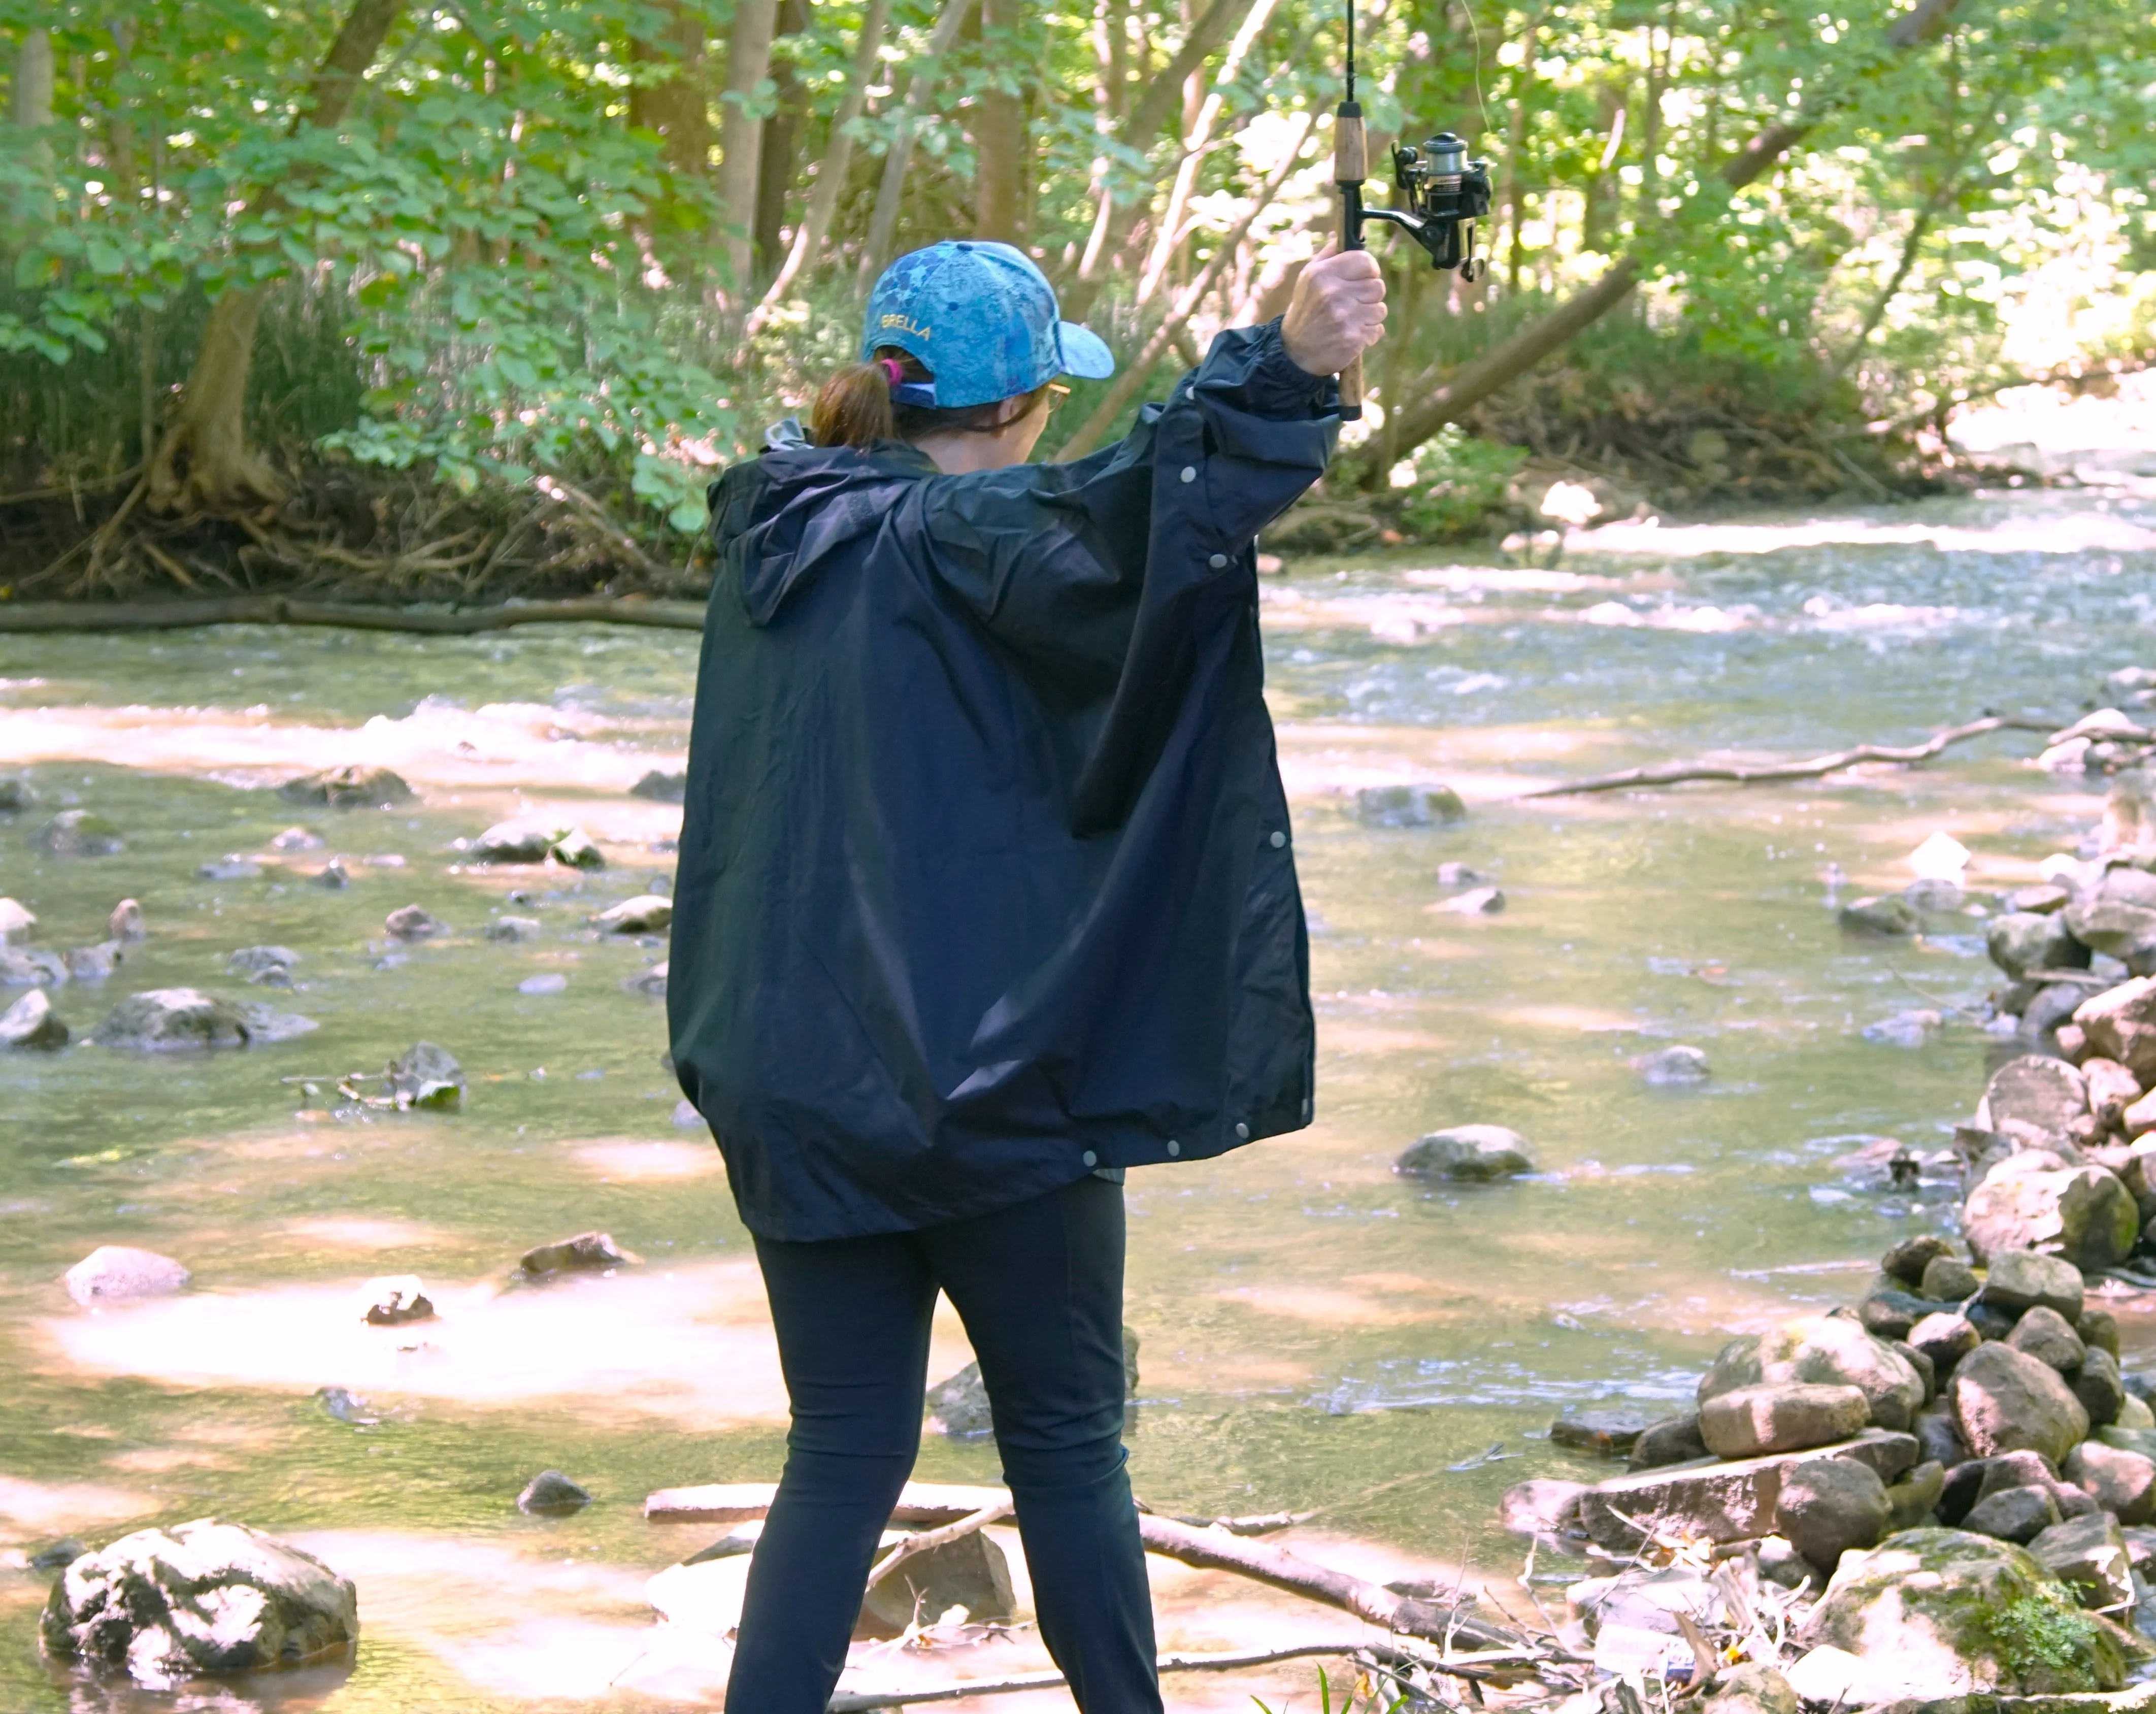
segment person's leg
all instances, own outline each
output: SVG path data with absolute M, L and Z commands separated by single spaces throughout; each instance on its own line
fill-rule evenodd
M 875 1549 L 917 1454 L 935 1284 L 914 1234 L 799 1244 L 757 1241 L 793 1411 L 783 1477 L 752 1557 L 726 1703 L 741 1714 L 822 1714 L 844 1664 Z
M 1085 1714 L 1156 1714 L 1161 1709 L 1149 1587 L 1121 1439 L 1124 1398 L 1122 1330 L 1124 1220 L 1122 1186 L 1090 1177 L 1056 1192 L 988 1216 L 929 1229 L 919 1234 L 938 1280 L 963 1320 L 983 1370 L 1007 1481 L 1014 1496 L 1043 1639 Z

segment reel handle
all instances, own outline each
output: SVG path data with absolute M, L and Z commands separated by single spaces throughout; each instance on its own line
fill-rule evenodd
M 1352 98 L 1342 102 L 1335 115 L 1333 173 L 1342 198 L 1342 248 L 1343 251 L 1364 249 L 1360 187 L 1367 178 L 1367 141 L 1363 111 Z M 1364 397 L 1363 359 L 1359 354 L 1338 373 L 1339 414 L 1344 421 L 1360 420 Z

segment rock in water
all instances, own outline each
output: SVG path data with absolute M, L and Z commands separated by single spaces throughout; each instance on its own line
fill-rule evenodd
M 384 923 L 385 931 L 394 938 L 407 942 L 414 942 L 439 937 L 449 932 L 449 926 L 415 904 L 404 906 L 388 914 Z
M 562 1240 L 535 1247 L 523 1255 L 519 1265 L 526 1277 L 542 1278 L 566 1272 L 597 1271 L 640 1263 L 641 1258 L 619 1247 L 609 1234 L 593 1230 Z
M 1710 1455 L 1701 1431 L 1701 1419 L 1697 1411 L 1663 1419 L 1646 1427 L 1633 1446 L 1627 1461 L 1629 1470 L 1641 1471 L 1705 1458 Z
M 196 873 L 198 879 L 218 881 L 257 878 L 263 873 L 259 865 L 239 854 L 228 854 L 225 857 L 198 865 Z
M 1922 1378 L 1907 1358 L 1847 1317 L 1825 1316 L 1796 1319 L 1765 1335 L 1747 1336 L 1726 1345 L 1698 1387 L 1701 1404 L 1721 1393 L 1765 1383 L 1801 1382 L 1853 1386 L 1866 1393 L 1874 1424 L 1888 1429 L 1906 1430 L 1925 1401 Z
M 1814 1565 L 1831 1573 L 1848 1550 L 1872 1547 L 1886 1532 L 1892 1511 L 1887 1487 L 1874 1471 L 1862 1465 L 1842 1460 L 1823 1459 L 1800 1465 L 1787 1473 L 1781 1482 L 1775 1511 L 1776 1530 Z
M 2077 1321 L 2083 1311 L 2085 1285 L 2080 1269 L 2061 1258 L 2030 1250 L 2007 1250 L 1991 1258 L 1983 1290 L 1982 1301 L 2016 1315 L 2038 1306 L 2049 1307 L 2070 1322 Z
M 127 1246 L 100 1245 L 67 1272 L 64 1278 L 69 1295 L 78 1303 L 86 1306 L 175 1293 L 184 1288 L 191 1277 L 188 1270 L 176 1260 L 147 1250 Z
M 1794 1470 L 1822 1459 L 1851 1459 L 1865 1465 L 1886 1485 L 1903 1476 L 1917 1463 L 1917 1445 L 1911 1435 L 1870 1429 L 1853 1439 L 1826 1449 L 1680 1467 L 1656 1468 L 1619 1476 L 1587 1489 L 1579 1497 L 1580 1526 L 1597 1546 L 1625 1554 L 1637 1549 L 1645 1534 L 1660 1528 L 1716 1542 L 1757 1538 L 1770 1532 L 1782 1483 Z
M 343 890 L 350 885 L 351 879 L 349 872 L 342 860 L 332 858 L 311 880 L 312 884 L 332 890 Z
M 593 926 L 605 932 L 628 934 L 654 933 L 670 926 L 673 910 L 671 899 L 654 893 L 626 899 L 591 918 Z
M 1621 1457 L 1630 1452 L 1650 1424 L 1643 1412 L 1621 1409 L 1591 1409 L 1566 1412 L 1552 1424 L 1548 1434 L 1552 1444 L 1606 1457 Z
M 2072 1449 L 2061 1469 L 2065 1480 L 2095 1499 L 2102 1510 L 2115 1514 L 2123 1525 L 2140 1526 L 2156 1522 L 2156 1460 L 2144 1455 L 2091 1440 Z
M 557 1470 L 547 1470 L 535 1476 L 520 1494 L 516 1502 L 519 1510 L 531 1515 L 565 1515 L 579 1510 L 591 1502 L 592 1495 Z
M 64 1047 L 70 1036 L 67 1025 L 55 1013 L 44 988 L 35 988 L 26 993 L 0 1014 L 0 1049 L 50 1050 Z
M 621 986 L 624 991 L 661 999 L 667 996 L 670 961 L 661 961 L 646 970 L 623 980 Z
M 418 1275 L 386 1276 L 368 1281 L 361 1293 L 367 1304 L 362 1317 L 366 1325 L 394 1327 L 434 1319 L 436 1312 Z
M 1532 1147 L 1517 1133 L 1501 1126 L 1471 1124 L 1429 1133 L 1409 1147 L 1394 1162 L 1394 1172 L 1405 1176 L 1472 1181 L 1489 1181 L 1537 1170 Z
M 2102 1269 L 2116 1265 L 2133 1253 L 2141 1226 L 2134 1199 L 2116 1176 L 2097 1167 L 2085 1167 L 1990 1173 L 1970 1194 L 1964 1206 L 1964 1229 L 1972 1250 L 1984 1261 L 2006 1251 L 2040 1250 L 2056 1254 L 2078 1267 Z
M 444 1049 L 432 1042 L 418 1041 L 400 1056 L 388 1062 L 384 1072 L 398 1109 L 443 1110 L 457 1108 L 468 1086 L 459 1062 Z
M 542 925 L 537 919 L 506 915 L 488 924 L 482 933 L 487 941 L 495 942 L 519 943 L 535 939 L 542 931 Z
M 2016 982 L 2034 971 L 2088 967 L 2090 949 L 2075 939 L 2061 916 L 2010 911 L 1994 919 L 1986 928 L 1986 948 L 1994 963 Z
M 2060 1137 L 2068 1136 L 2076 1121 L 2085 1117 L 2090 1111 L 2087 1086 L 2081 1071 L 2056 1058 L 2031 1055 L 2012 1060 L 1992 1075 L 1978 1111 L 1977 1125 L 1987 1129 L 2003 1132 L 2017 1121 Z
M 926 1408 L 947 1435 L 960 1439 L 987 1434 L 993 1429 L 989 1404 L 978 1362 L 971 1362 L 945 1380 L 929 1388 L 925 1398 Z
M 2056 1466 L 2089 1432 L 2087 1412 L 2056 1372 L 2035 1358 L 1998 1342 L 1987 1342 L 1958 1362 L 1951 1383 L 1951 1402 L 1962 1439 L 1974 1456 L 1987 1457 L 2017 1450 L 2035 1450 Z
M 69 978 L 80 982 L 99 982 L 109 979 L 124 960 L 124 950 L 121 942 L 110 940 L 95 945 L 70 950 L 64 957 Z
M 903 1562 L 865 1595 L 855 1634 L 862 1639 L 887 1639 L 901 1635 L 911 1624 L 932 1624 L 953 1607 L 963 1608 L 969 1622 L 986 1624 L 1009 1620 L 1016 1610 L 1008 1563 L 1000 1547 L 982 1531 L 977 1531 Z
M 115 854 L 125 849 L 125 837 L 116 824 L 90 810 L 75 809 L 61 812 L 32 834 L 32 844 L 49 854 L 59 857 L 90 857 Z
M 21 777 L 0 778 L 0 813 L 9 814 L 18 813 L 34 806 L 36 798 L 28 782 Z
M 228 969 L 235 974 L 245 976 L 257 980 L 280 973 L 288 974 L 300 961 L 300 955 L 291 948 L 273 945 L 260 945 L 238 949 L 228 957 Z
M 284 829 L 271 838 L 270 844 L 272 849 L 281 852 L 321 849 L 326 843 L 321 837 L 305 827 L 295 826 Z
M 1659 1085 L 1688 1085 L 1706 1081 L 1711 1075 L 1707 1057 L 1702 1049 L 1689 1045 L 1675 1045 L 1631 1060 L 1630 1065 L 1648 1084 Z
M 2047 1528 L 2027 1544 L 2031 1555 L 2076 1593 L 2083 1607 L 2117 1614 L 2130 1611 L 2136 1598 L 2128 1552 L 2117 1519 L 2099 1512 L 2091 1516 L 2065 1521 Z
M 651 801 L 669 803 L 683 803 L 685 798 L 686 773 L 654 770 L 647 771 L 629 789 L 629 794 Z
M 1907 900 L 1897 895 L 1862 897 L 1841 908 L 1838 922 L 1845 931 L 1857 935 L 1875 937 L 1914 936 L 1922 926 L 1919 912 Z
M 410 802 L 414 794 L 405 781 L 388 768 L 352 764 L 298 777 L 279 788 L 279 795 L 289 802 L 339 808 L 387 808 Z
M 138 901 L 130 898 L 122 900 L 114 907 L 108 918 L 107 932 L 109 939 L 124 942 L 141 941 L 147 937 L 142 910 Z
M 2156 1082 L 2156 978 L 2139 978 L 2097 994 L 2081 1003 L 2073 1014 L 2073 1023 L 2083 1031 L 2092 1054 L 2123 1064 L 2145 1085 Z
M 1911 1696 L 1940 1698 L 1976 1692 L 2040 1695 L 2117 1688 L 2124 1680 L 2124 1658 L 2118 1643 L 2081 1613 L 2070 1591 L 2025 1549 L 1965 1532 L 1921 1528 L 1892 1536 L 1868 1554 L 1846 1556 L 1805 1628 L 1808 1640 L 1848 1652 L 1894 1686 L 1881 1696 L 1861 1691 L 1849 1705 Z
M 53 1588 L 40 1627 L 47 1652 L 121 1669 L 146 1687 L 170 1688 L 190 1678 L 289 1666 L 350 1649 L 359 1634 L 353 1583 L 290 1544 L 240 1525 L 204 1518 L 164 1530 L 141 1530 L 73 1562 Z
M 1466 820 L 1467 813 L 1464 802 L 1450 787 L 1435 783 L 1368 787 L 1358 791 L 1356 803 L 1358 818 L 1366 825 L 1384 828 L 1423 828 L 1452 824 Z
M 90 1039 L 100 1046 L 136 1051 L 179 1051 L 245 1047 L 255 1036 L 247 1013 L 230 1003 L 190 988 L 146 990 L 121 1001 L 92 1033 Z
M 65 962 L 54 953 L 34 948 L 20 948 L 0 945 L 0 986 L 44 988 L 61 985 L 69 978 Z
M 1589 1491 L 1587 1484 L 1553 1478 L 1532 1478 L 1515 1485 L 1502 1496 L 1498 1507 L 1499 1523 L 1509 1532 L 1550 1541 L 1554 1546 L 1568 1536 L 1577 1536 L 1581 1531 L 1579 1508 L 1583 1496 Z
M 38 922 L 36 916 L 12 897 L 0 897 L 0 946 L 28 932 Z
M 1502 914 L 1507 906 L 1506 895 L 1500 890 L 1491 885 L 1473 889 L 1444 901 L 1435 908 L 1450 914 L 1486 916 Z
M 1701 1435 L 1710 1450 L 1721 1458 L 1738 1459 L 1770 1453 L 1799 1451 L 1845 1439 L 1860 1433 L 1871 1418 L 1866 1395 L 1854 1386 L 1799 1383 L 1779 1383 L 1736 1388 L 1702 1402 L 1700 1414 Z
M 1898 1242 L 1881 1258 L 1881 1271 L 1912 1288 L 1918 1287 L 1932 1261 L 1956 1256 L 1956 1248 L 1949 1240 L 1936 1234 L 1922 1234 Z
M 555 861 L 566 866 L 583 870 L 600 870 L 606 867 L 606 860 L 598 845 L 581 829 L 572 827 L 562 833 L 554 842 L 550 854 Z
M 533 864 L 543 862 L 554 841 L 555 831 L 551 826 L 535 822 L 511 820 L 490 826 L 474 841 L 468 854 L 471 860 L 485 864 Z

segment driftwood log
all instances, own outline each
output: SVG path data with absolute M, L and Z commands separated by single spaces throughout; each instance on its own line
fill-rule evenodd
M 1503 1653 L 1486 1664 L 1512 1666 L 1553 1657 L 1518 1630 L 1470 1614 L 1460 1600 L 1440 1601 L 1409 1596 L 1231 1532 L 1235 1519 L 1203 1528 L 1142 1511 L 1139 1531 L 1146 1550 L 1197 1568 L 1227 1571 L 1343 1611 L 1389 1632 L 1486 1651 Z M 648 1521 L 734 1524 L 764 1517 L 777 1491 L 774 1484 L 727 1484 L 658 1491 L 646 1499 Z M 892 1522 L 938 1531 L 961 1524 L 973 1529 L 1011 1501 L 1001 1488 L 908 1483 L 892 1516 Z
M 0 603 L 0 634 L 158 631 L 224 624 L 273 624 L 449 635 L 475 634 L 535 624 L 599 624 L 695 631 L 702 628 L 704 613 L 701 603 L 629 598 L 607 598 L 521 603 L 462 609 L 377 606 L 362 603 L 311 602 L 266 595 L 146 603 Z
M 1998 715 L 1943 730 L 1917 745 L 1901 747 L 1866 744 L 1798 762 L 1757 765 L 1702 762 L 1666 763 L 1555 783 L 1517 794 L 1523 799 L 1661 787 L 1695 781 L 1717 781 L 1744 784 L 1817 778 L 1865 762 L 1914 763 L 1934 757 L 1953 745 L 1999 731 L 2054 731 L 2057 723 L 2051 720 Z

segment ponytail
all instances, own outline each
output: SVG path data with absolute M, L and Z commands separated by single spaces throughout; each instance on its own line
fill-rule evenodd
M 894 391 L 905 383 L 932 384 L 934 376 L 915 356 L 897 347 L 883 346 L 870 362 L 846 366 L 825 382 L 817 393 L 810 411 L 810 437 L 817 446 L 865 448 L 881 439 L 912 442 L 937 433 L 993 433 L 1031 410 L 1045 386 L 1013 399 L 950 408 L 895 402 Z

